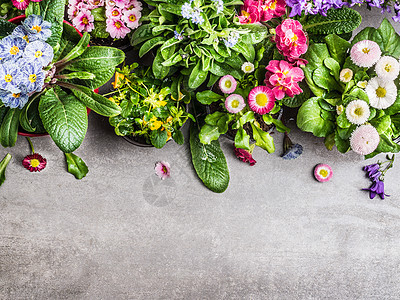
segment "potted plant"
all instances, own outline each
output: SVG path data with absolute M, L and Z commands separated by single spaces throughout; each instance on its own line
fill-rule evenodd
M 120 114 L 120 107 L 103 96 L 96 94 L 93 90 L 107 82 L 114 75 L 115 67 L 123 61 L 125 56 L 121 50 L 105 47 L 87 47 L 91 37 L 86 33 L 81 37 L 73 27 L 63 22 L 63 9 L 65 5 L 64 0 L 44 0 L 40 2 L 31 2 L 26 10 L 27 18 L 21 25 L 9 24 L 1 27 L 2 31 L 0 35 L 5 37 L 0 41 L 3 57 L 1 67 L 2 77 L 0 133 L 0 142 L 3 147 L 11 147 L 15 145 L 19 128 L 29 133 L 48 133 L 59 148 L 65 153 L 68 159 L 80 145 L 85 137 L 87 127 L 87 108 L 107 117 Z
M 157 148 L 162 148 L 171 138 L 179 144 L 183 144 L 184 138 L 180 129 L 187 120 L 192 117 L 186 110 L 185 99 L 185 95 L 181 94 L 176 98 L 173 97 L 170 86 L 175 84 L 176 79 L 171 79 L 163 81 L 154 78 L 149 68 L 138 67 L 137 62 L 121 69 L 117 69 L 114 85 L 116 90 L 110 99 L 116 103 L 121 107 L 121 114 L 110 118 L 110 123 L 115 129 L 116 134 L 124 137 L 133 144 L 144 147 L 153 146 Z

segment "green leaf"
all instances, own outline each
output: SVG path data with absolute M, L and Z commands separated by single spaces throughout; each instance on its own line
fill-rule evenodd
M 336 82 L 334 78 L 330 73 L 329 69 L 324 66 L 319 66 L 313 73 L 313 74 L 312 78 L 315 84 L 320 87 L 329 91 L 338 90 L 340 87 L 338 83 Z
M 325 37 L 326 44 L 329 50 L 330 54 L 335 60 L 339 62 L 340 66 L 343 66 L 346 56 L 346 54 L 351 45 L 349 42 L 334 34 L 330 34 Z
M 287 106 L 288 107 L 295 108 L 301 106 L 306 100 L 310 98 L 310 94 L 311 92 L 306 83 L 307 82 L 302 81 L 299 85 L 303 92 L 298 95 L 294 95 L 294 97 L 284 97 L 282 100 L 283 105 Z
M 309 15 L 305 22 L 302 22 L 304 30 L 309 34 L 326 35 L 334 33 L 335 34 L 340 34 L 354 31 L 361 23 L 362 18 L 360 14 L 356 11 L 346 7 L 339 9 L 328 9 L 326 16 L 318 14 L 314 15 Z
M 66 80 L 69 82 L 77 84 L 88 87 L 92 90 L 96 89 L 105 84 L 112 78 L 115 72 L 115 68 L 107 68 L 105 69 L 100 69 L 92 70 L 90 73 L 94 75 L 94 79 L 74 79 Z
M 196 99 L 201 103 L 205 105 L 209 105 L 214 102 L 221 100 L 224 98 L 223 96 L 215 93 L 210 90 L 204 90 L 206 91 L 198 92 L 196 95 Z
M 229 169 L 228 169 L 225 157 L 221 149 L 218 141 L 214 141 L 207 145 L 201 143 L 198 137 L 199 132 L 196 126 L 192 124 L 190 131 L 190 147 L 192 158 L 192 162 L 196 172 L 199 177 L 203 182 L 205 186 L 214 192 L 221 193 L 225 191 L 229 184 Z
M 377 130 L 380 135 L 387 131 L 389 128 L 391 124 L 391 119 L 389 115 L 386 115 L 380 118 L 371 120 L 370 122 Z
M 375 42 L 381 46 L 382 49 L 383 45 L 383 39 L 379 31 L 372 27 L 366 27 L 355 36 L 351 42 L 352 46 L 358 42 L 364 40 L 370 40 Z
M 184 144 L 184 137 L 183 133 L 179 130 L 176 130 L 172 135 L 172 137 L 177 144 L 182 145 Z
M 385 114 L 389 115 L 393 115 L 399 113 L 400 111 L 400 89 L 398 89 L 397 96 L 395 102 L 388 108 L 384 110 Z
M 199 133 L 199 138 L 202 144 L 211 144 L 212 141 L 218 140 L 221 134 L 220 135 L 219 129 L 217 125 L 213 125 L 205 124 L 202 127 L 200 132 Z
M 65 153 L 71 153 L 79 147 L 83 140 L 87 131 L 88 121 L 86 107 L 73 95 L 69 95 L 60 88 L 56 86 L 45 93 L 41 98 L 39 105 L 39 111 L 44 127 L 58 147 Z
M 164 66 L 161 64 L 165 61 L 164 60 L 161 54 L 160 49 L 158 49 L 157 53 L 152 65 L 152 69 L 153 73 L 157 80 L 158 79 L 163 79 L 168 75 L 170 68 L 171 67 L 165 66 Z
M 94 21 L 94 28 L 90 33 L 93 38 L 97 38 L 104 39 L 108 38 L 111 35 L 105 30 L 107 30 L 107 26 L 106 22 L 102 21 Z
M 275 150 L 274 142 L 273 139 L 270 134 L 264 131 L 260 128 L 251 123 L 251 126 L 253 130 L 253 137 L 256 142 L 256 145 L 267 151 L 269 153 L 273 153 Z
M 78 33 L 74 27 L 66 23 L 63 23 L 63 31 L 62 36 L 60 40 L 60 46 L 58 50 L 54 55 L 53 61 L 55 62 L 59 60 L 65 56 L 80 42 L 81 38 L 81 37 Z
M 252 42 L 246 43 L 241 41 L 241 42 L 236 43 L 235 47 L 230 48 L 237 52 L 243 55 L 249 62 L 253 62 L 255 57 L 255 50 L 251 43 Z
M 189 84 L 189 88 L 194 89 L 198 88 L 203 82 L 207 79 L 208 71 L 204 71 L 202 68 L 201 61 L 200 59 L 190 74 L 188 84 Z
M 12 157 L 8 152 L 5 157 L 4 157 L 0 163 L 0 187 L 3 184 L 6 178 L 5 175 L 6 169 Z
M 339 152 L 344 153 L 346 153 L 350 148 L 350 143 L 348 138 L 346 139 L 341 138 L 339 134 L 337 132 L 335 135 L 335 143 L 337 148 Z
M 0 19 L 0 38 L 2 38 L 12 34 L 13 30 L 18 26 L 15 24 L 11 23 L 4 19 Z
M 330 57 L 324 60 L 324 65 L 330 70 L 330 74 L 337 80 L 339 80 L 340 73 L 341 69 L 339 63 L 334 59 Z
M 389 55 L 394 57 L 399 60 L 400 56 L 400 36 L 398 35 L 393 27 L 387 19 L 385 18 L 382 22 L 380 26 L 377 31 L 379 32 L 382 37 L 382 44 L 381 49 L 384 54 L 385 55 Z
M 168 138 L 168 135 L 166 130 L 160 131 L 162 130 L 152 130 L 150 136 L 150 140 L 153 146 L 159 149 L 163 147 L 166 143 Z
M 239 128 L 235 136 L 235 147 L 238 148 L 249 150 L 250 150 L 250 137 L 247 133 L 243 128 Z
M 130 41 L 132 46 L 135 46 L 153 37 L 152 28 L 155 26 L 151 24 L 145 24 L 140 26 L 139 26 L 131 36 Z
M 332 150 L 334 145 L 335 145 L 335 133 L 330 133 L 332 134 L 327 135 L 324 140 L 324 143 L 327 149 L 330 151 Z
M 182 60 L 182 56 L 177 52 L 178 53 L 174 53 L 172 56 L 162 63 L 163 66 L 172 66 L 176 64 Z
M 337 115 L 336 121 L 338 126 L 342 128 L 348 128 L 352 125 L 351 124 L 348 120 L 346 116 L 346 114 L 347 113 L 343 112 L 338 116 Z
M 86 87 L 77 85 L 68 86 L 76 97 L 87 107 L 99 114 L 103 116 L 110 117 L 115 116 L 121 113 L 121 108 L 116 104 L 112 101 L 103 96 L 98 94 L 94 92 L 90 89 Z
M 33 7 L 28 9 L 28 14 L 26 15 L 32 14 L 41 15 L 45 21 L 49 21 L 52 25 L 51 28 L 52 34 L 46 41 L 46 43 L 50 44 L 54 49 L 60 41 L 63 30 L 63 25 L 65 5 L 65 0 L 43 0 L 40 2 L 32 2 L 28 5 Z
M 90 41 L 90 37 L 89 33 L 85 32 L 77 45 L 64 57 L 63 56 L 62 62 L 67 62 L 76 58 L 83 54 L 83 53 L 87 48 Z
M 314 44 L 310 45 L 304 57 L 309 63 L 306 65 L 306 69 L 310 69 L 308 70 L 313 71 L 318 67 L 323 65 L 323 61 L 327 58 L 331 56 L 328 49 L 327 44 L 323 44 L 319 43 L 320 44 Z
M 106 21 L 106 16 L 105 18 L 106 12 L 105 7 L 99 7 L 94 9 L 93 9 L 90 11 L 92 15 L 93 16 L 95 21 Z
M 298 112 L 297 119 L 297 126 L 302 130 L 308 132 L 312 132 L 315 136 L 320 137 L 324 137 L 328 135 L 333 132 L 335 128 L 335 124 L 331 121 L 325 120 L 321 117 L 321 111 L 322 109 L 318 103 L 319 98 L 315 97 L 306 101 L 300 108 Z
M 83 160 L 79 157 L 76 155 L 72 153 L 63 153 L 65 154 L 68 170 L 68 172 L 74 175 L 76 179 L 80 180 L 81 179 L 87 175 L 88 171 L 89 171 L 87 166 Z
M 114 68 L 125 60 L 125 55 L 123 51 L 116 48 L 107 47 L 101 46 L 91 46 L 86 49 L 79 57 L 71 61 L 67 64 L 66 68 L 73 71 L 85 71 L 93 73 L 95 70 L 101 69 Z
M 17 138 L 18 135 L 19 117 L 21 110 L 16 108 L 12 108 L 14 109 L 9 109 L 3 120 L 0 127 L 0 142 L 3 147 L 12 147 L 15 145 Z
M 80 72 L 73 72 L 65 74 L 62 74 L 62 79 L 84 79 L 91 80 L 95 78 L 95 76 L 93 73 L 82 71 L 78 71 Z
M 149 51 L 158 45 L 162 44 L 165 42 L 165 38 L 163 37 L 155 37 L 145 42 L 141 47 L 139 51 L 139 57 L 141 57 L 143 56 Z

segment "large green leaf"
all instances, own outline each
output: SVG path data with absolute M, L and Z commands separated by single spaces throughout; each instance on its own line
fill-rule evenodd
M 313 73 L 313 74 L 312 78 L 314 83 L 318 86 L 329 91 L 337 90 L 341 88 L 340 87 L 339 84 L 335 81 L 334 77 L 330 74 L 330 70 L 324 66 L 319 66 Z
M 273 139 L 269 133 L 262 130 L 262 129 L 251 123 L 251 126 L 253 130 L 253 137 L 256 142 L 256 145 L 267 151 L 268 153 L 272 153 L 275 151 L 275 147 Z
M 201 60 L 199 60 L 195 67 L 193 69 L 189 77 L 189 82 L 188 80 L 189 88 L 194 89 L 198 88 L 206 79 L 208 74 L 208 71 L 205 71 L 203 70 Z
M 198 136 L 199 132 L 198 128 L 192 124 L 190 131 L 190 147 L 192 158 L 192 162 L 196 172 L 200 179 L 202 180 L 206 187 L 215 192 L 220 193 L 224 192 L 227 188 L 229 184 L 229 171 L 224 154 L 221 149 L 218 141 L 213 141 L 207 145 L 201 143 Z
M 113 76 L 115 72 L 115 67 L 113 68 L 100 69 L 92 70 L 91 72 L 96 77 L 93 79 L 76 79 L 66 80 L 69 82 L 77 84 L 88 87 L 92 90 L 96 89 L 102 86 L 108 82 Z
M 328 120 L 324 120 L 321 116 L 322 109 L 318 102 L 320 98 L 315 97 L 307 100 L 300 108 L 298 112 L 297 119 L 297 126 L 302 130 L 308 132 L 312 132 L 315 136 L 320 137 L 324 137 L 333 132 L 335 128 L 334 122 Z
M 85 32 L 80 40 L 76 46 L 69 51 L 69 53 L 62 58 L 62 61 L 65 62 L 72 60 L 80 56 L 84 53 L 88 46 L 90 40 L 90 36 L 89 33 Z
M 349 42 L 334 34 L 329 35 L 325 37 L 326 44 L 329 50 L 330 55 L 337 61 L 339 62 L 340 66 L 343 66 L 346 56 L 346 54 L 351 45 Z
M 0 163 L 0 186 L 4 183 L 5 179 L 6 179 L 5 174 L 6 169 L 12 157 L 8 152 L 5 157 L 4 157 Z
M 351 43 L 353 45 L 360 41 L 365 40 L 369 40 L 374 41 L 380 45 L 382 47 L 383 43 L 383 39 L 379 31 L 372 27 L 366 27 L 356 35 L 353 39 Z
M 80 35 L 78 33 L 75 28 L 70 25 L 66 23 L 63 23 L 63 31 L 62 36 L 60 40 L 60 46 L 58 50 L 54 55 L 53 61 L 55 62 L 59 60 L 69 53 L 79 42 L 81 39 Z
M 49 21 L 52 25 L 51 29 L 52 35 L 45 41 L 49 44 L 54 48 L 59 44 L 62 35 L 63 29 L 63 24 L 65 5 L 65 0 L 43 0 L 40 2 L 30 2 L 28 9 L 26 10 L 26 14 L 29 15 L 33 14 L 42 16 L 44 20 Z
M 104 116 L 109 117 L 115 116 L 121 113 L 121 108 L 116 104 L 110 100 L 105 97 L 94 92 L 91 89 L 84 86 L 74 85 L 70 85 L 69 87 L 77 98 L 86 106 L 97 113 Z
M 16 27 L 17 25 L 14 24 L 7 21 L 8 20 L 0 19 L 0 38 L 2 38 L 11 34 Z
M 48 90 L 41 98 L 39 105 L 39 111 L 44 127 L 58 147 L 65 153 L 71 153 L 79 147 L 83 140 L 87 131 L 88 121 L 86 108 L 73 94 L 68 94 L 59 87 L 55 87 L 55 88 Z
M 79 157 L 76 155 L 72 153 L 65 153 L 66 160 L 67 164 L 68 172 L 74 175 L 76 179 L 81 179 L 87 175 L 88 171 L 89 171 L 87 166 L 83 160 Z
M 16 108 L 12 108 L 14 109 L 9 109 L 6 114 L 0 127 L 0 142 L 3 147 L 13 147 L 15 144 L 17 139 L 18 133 L 19 117 L 21 110 Z
M 340 34 L 344 33 L 351 32 L 357 28 L 361 23 L 361 15 L 356 11 L 346 7 L 339 9 L 329 9 L 325 17 L 319 14 L 313 15 L 308 16 L 305 22 L 302 22 L 304 29 L 310 34 L 326 35 L 331 33 Z
M 158 49 L 157 53 L 152 65 L 152 69 L 154 76 L 158 79 L 163 79 L 168 75 L 170 68 L 169 66 L 163 66 L 162 63 L 164 62 L 164 58 L 162 56 L 160 49 Z
M 398 35 L 393 27 L 387 19 L 385 18 L 378 29 L 378 31 L 382 37 L 383 47 L 382 52 L 386 55 L 390 55 L 398 59 L 400 58 L 400 36 Z
M 83 70 L 81 71 L 93 72 L 99 69 L 113 68 L 123 62 L 125 58 L 125 55 L 123 51 L 116 48 L 107 47 L 101 46 L 91 46 L 93 47 L 88 47 L 82 55 L 68 63 L 66 68 L 70 70 L 77 71 Z

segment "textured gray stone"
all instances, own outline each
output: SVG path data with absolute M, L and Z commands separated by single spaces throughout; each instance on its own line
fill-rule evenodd
M 400 293 L 400 166 L 398 160 L 385 179 L 386 191 L 393 196 L 384 200 L 372 200 L 361 189 L 370 186 L 360 167 L 377 159 L 366 161 L 354 153 L 343 154 L 325 149 L 321 139 L 294 129 L 291 138 L 304 145 L 304 154 L 297 160 L 285 161 L 280 158 L 282 134 L 275 134 L 277 152 L 269 155 L 257 148 L 254 154 L 257 164 L 251 167 L 235 159 L 230 140 L 221 140 L 231 172 L 230 187 L 224 194 L 215 194 L 207 190 L 197 178 L 191 165 L 188 147 L 170 143 L 162 150 L 134 147 L 115 135 L 105 118 L 90 113 L 88 134 L 82 146 L 75 152 L 86 161 L 90 169 L 88 176 L 79 182 L 66 172 L 63 155 L 48 137 L 32 139 L 36 150 L 48 159 L 48 167 L 41 173 L 31 174 L 21 166 L 22 157 L 30 152 L 25 138 L 18 137 L 17 147 L 8 150 L 14 157 L 7 170 L 7 179 L 0 192 L 0 299 L 400 299 Z M 330 182 L 321 184 L 312 178 L 313 166 L 323 162 L 332 165 L 334 176 Z M 163 182 L 154 175 L 154 163 L 160 160 L 169 161 L 173 176 Z M 377 26 L 382 19 L 378 10 L 364 11 L 364 26 Z M 0 155 L 4 156 L 7 149 L 0 149 Z

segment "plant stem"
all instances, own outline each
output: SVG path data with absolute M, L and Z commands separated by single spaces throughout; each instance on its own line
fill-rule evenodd
M 28 137 L 26 137 L 27 140 L 30 146 L 30 147 L 33 155 L 35 153 L 33 145 L 30 138 Z

